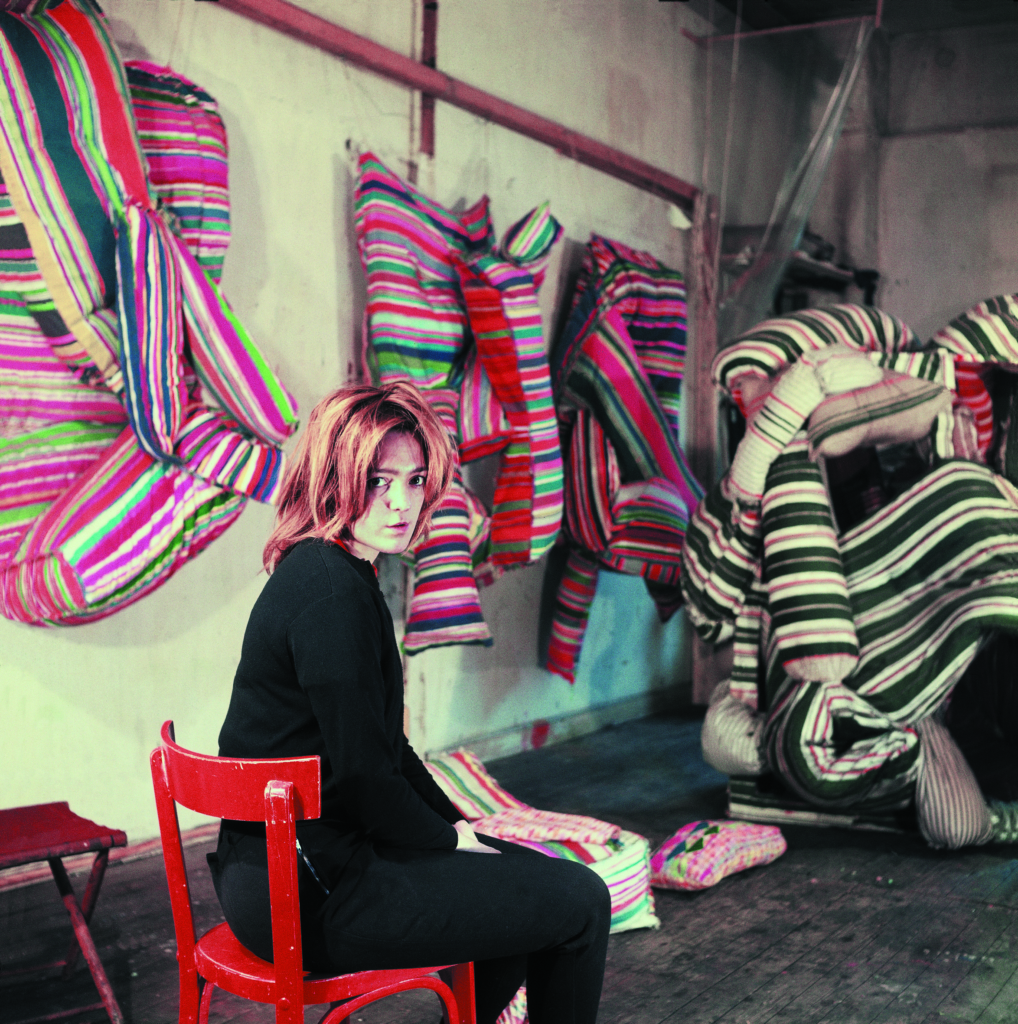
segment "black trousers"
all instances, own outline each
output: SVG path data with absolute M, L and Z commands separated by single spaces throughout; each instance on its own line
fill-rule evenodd
M 525 980 L 531 1024 L 595 1024 L 601 992 L 611 910 L 607 886 L 583 864 L 556 859 L 497 839 L 482 837 L 485 843 L 502 851 L 502 856 L 457 852 L 379 848 L 351 894 L 326 897 L 299 859 L 302 936 L 306 969 L 339 973 L 373 969 L 404 968 L 474 961 L 477 1024 L 492 1024 Z M 271 931 L 265 839 L 222 831 L 216 855 L 208 857 L 224 915 L 239 941 L 260 957 L 271 960 Z

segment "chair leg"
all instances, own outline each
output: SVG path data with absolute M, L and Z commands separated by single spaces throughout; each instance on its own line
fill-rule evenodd
M 215 987 L 212 982 L 205 980 L 202 989 L 199 1010 L 199 1024 L 207 1024 L 210 1010 L 211 1000 Z
M 81 912 L 86 923 L 90 924 L 91 918 L 100 890 L 108 862 L 109 851 L 105 848 L 96 855 L 81 902 Z M 65 980 L 70 977 L 76 965 L 80 949 L 79 943 L 75 940 L 70 945 L 66 955 L 62 976 Z
M 48 862 L 64 904 L 70 916 L 77 940 L 91 972 L 104 1006 L 112 1024 L 124 1024 L 124 1019 L 99 957 L 88 926 L 60 858 L 51 858 Z
M 460 1024 L 476 1024 L 476 1017 L 474 993 L 474 966 L 472 962 L 468 962 L 451 967 L 452 980 L 450 986 L 454 995 L 459 1013 Z

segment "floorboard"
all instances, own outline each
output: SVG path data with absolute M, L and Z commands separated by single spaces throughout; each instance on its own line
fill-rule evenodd
M 918 835 L 787 827 L 788 852 L 772 865 L 738 874 L 701 893 L 655 892 L 662 929 L 627 932 L 611 938 L 599 1023 L 604 1024 L 1013 1024 L 1018 1021 L 1018 846 L 993 846 L 953 853 L 928 849 Z M 724 813 L 724 780 L 699 757 L 699 719 L 675 714 L 629 723 L 578 740 L 492 762 L 488 767 L 508 790 L 534 806 L 594 815 L 640 833 L 656 844 L 687 822 Z M 168 1024 L 177 1020 L 177 976 L 172 925 L 161 861 L 158 857 L 110 866 L 93 922 L 95 941 L 129 1024 Z M 54 884 L 49 881 L 0 891 L 0 963 L 6 969 L 61 957 L 72 936 Z M 71 980 L 0 980 L 0 1024 L 47 1015 L 97 999 L 88 971 L 80 966 Z M 407 993 L 365 1009 L 352 1024 L 439 1024 L 439 1004 L 430 993 Z M 204 863 L 208 842 L 186 851 L 200 930 L 222 919 Z M 272 1010 L 217 992 L 210 1019 L 216 1024 L 271 1024 Z M 67 1019 L 69 1024 L 106 1021 L 102 1011 Z M 306 1011 L 307 1024 L 318 1021 L 326 1007 Z

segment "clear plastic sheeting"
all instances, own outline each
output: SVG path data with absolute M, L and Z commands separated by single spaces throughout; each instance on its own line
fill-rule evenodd
M 774 296 L 792 254 L 800 248 L 807 221 L 845 123 L 850 98 L 864 61 L 874 22 L 865 17 L 857 22 L 781 33 L 745 34 L 708 41 L 706 48 L 705 102 L 707 113 L 707 133 L 703 180 L 705 190 L 719 197 L 720 245 L 717 260 L 717 337 L 719 348 L 771 314 Z

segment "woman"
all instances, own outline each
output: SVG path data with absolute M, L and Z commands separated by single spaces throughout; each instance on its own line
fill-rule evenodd
M 317 754 L 322 758 L 322 817 L 297 824 L 304 963 L 311 970 L 340 972 L 475 961 L 477 1021 L 492 1024 L 525 978 L 533 1024 L 594 1024 L 600 995 L 611 903 L 603 881 L 583 865 L 557 860 L 490 837 L 479 837 L 443 794 L 403 736 L 403 686 L 401 657 L 373 564 L 379 552 L 401 553 L 422 536 L 452 477 L 456 460 L 448 435 L 420 393 L 409 383 L 351 387 L 331 393 L 313 410 L 284 481 L 276 523 L 263 555 L 270 578 L 252 610 L 219 746 L 222 757 L 278 757 Z M 264 826 L 224 820 L 216 854 L 209 858 L 224 915 L 239 940 L 259 956 L 272 958 Z

